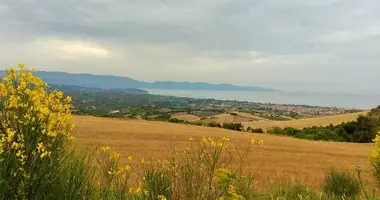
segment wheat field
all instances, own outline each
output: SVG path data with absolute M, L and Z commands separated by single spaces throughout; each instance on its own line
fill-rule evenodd
M 184 114 L 175 114 L 170 117 L 175 118 L 181 120 L 187 121 L 189 122 L 196 121 L 200 120 L 200 117 L 190 114 L 186 114 L 188 113 Z
M 260 188 L 269 185 L 273 182 L 282 180 L 295 182 L 304 184 L 314 189 L 318 190 L 323 182 L 324 176 L 331 168 L 338 168 L 353 172 L 356 165 L 359 164 L 363 166 L 363 176 L 368 185 L 373 186 L 375 183 L 370 174 L 370 168 L 368 160 L 368 156 L 371 148 L 371 144 L 362 144 L 310 141 L 264 134 L 250 134 L 254 139 L 263 139 L 265 143 L 264 146 L 255 146 L 251 156 L 246 162 L 257 175 L 257 183 Z M 105 146 L 110 146 L 125 156 L 132 155 L 137 155 L 141 157 L 148 158 L 155 157 L 160 158 L 167 155 L 167 150 L 170 144 L 176 143 L 177 145 L 185 147 L 188 142 L 189 137 L 221 137 L 225 136 L 229 137 L 238 144 L 248 144 L 248 133 L 236 132 L 218 128 L 201 127 L 197 126 L 138 120 L 129 120 L 89 117 L 87 116 L 74 116 L 74 122 L 76 126 L 75 132 L 76 136 L 75 144 L 79 149 L 83 148 Z
M 300 128 L 316 126 L 327 126 L 331 124 L 335 125 L 339 124 L 343 122 L 354 121 L 360 115 L 365 115 L 368 113 L 366 112 L 357 112 L 359 113 L 354 113 L 338 115 L 321 117 L 309 118 L 293 120 L 285 121 L 268 121 L 246 122 L 242 122 L 245 127 L 262 128 L 266 130 L 269 128 L 277 126 L 282 128 L 287 127 Z

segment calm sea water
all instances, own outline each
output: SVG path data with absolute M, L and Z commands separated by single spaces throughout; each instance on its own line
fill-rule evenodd
M 244 101 L 265 103 L 290 104 L 296 104 L 320 106 L 366 109 L 373 108 L 380 104 L 380 94 L 365 94 L 361 95 L 351 94 L 338 94 L 336 93 L 332 94 L 316 93 L 284 92 L 259 92 L 237 91 L 219 91 L 197 90 L 177 90 L 155 89 L 144 89 L 153 94 L 165 95 L 182 97 L 203 98 L 212 98 L 220 100 L 235 100 Z

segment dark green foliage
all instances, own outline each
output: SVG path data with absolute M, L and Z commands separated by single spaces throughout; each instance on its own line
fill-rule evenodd
M 157 116 L 153 118 L 153 120 L 158 121 L 169 121 L 171 119 L 171 115 L 166 113 L 164 114 L 162 114 Z
M 335 126 L 331 125 L 324 127 L 320 126 L 320 127 L 315 126 L 311 127 L 305 128 L 301 130 L 289 127 L 284 128 L 274 127 L 266 131 L 271 134 L 278 135 L 285 135 L 303 139 L 315 140 L 338 141 L 350 142 L 365 143 L 370 143 L 374 138 L 379 130 L 380 124 L 380 120 L 374 117 L 368 116 L 359 116 L 356 121 L 343 123 Z
M 94 178 L 91 164 L 85 155 L 78 155 L 71 151 L 61 152 L 59 159 L 46 159 L 41 162 L 34 161 L 29 167 L 33 169 L 34 174 L 25 174 L 29 178 L 16 179 L 14 175 L 18 167 L 11 163 L 16 163 L 15 158 L 7 158 L 3 161 L 0 162 L 0 199 L 42 199 L 55 199 L 59 200 L 68 199 L 78 200 L 84 197 L 92 198 L 94 194 L 94 190 L 93 186 Z M 18 173 L 22 173 L 19 170 Z
M 223 123 L 222 128 L 232 130 L 239 131 L 243 131 L 244 129 L 243 125 L 240 123 Z
M 184 120 L 180 120 L 175 118 L 171 118 L 167 121 L 173 123 L 185 123 L 185 121 Z
M 149 190 L 149 196 L 147 197 L 153 197 L 153 199 L 155 199 L 160 195 L 161 195 L 165 196 L 168 200 L 172 199 L 171 196 L 171 190 L 172 184 L 168 172 L 162 170 L 156 169 L 152 169 L 145 172 L 145 180 L 144 187 L 148 192 Z
M 246 132 L 257 133 L 264 133 L 264 130 L 261 128 L 256 128 L 248 127 L 246 130 Z
M 380 104 L 378 107 L 371 110 L 368 114 L 370 116 L 375 118 L 380 119 Z
M 297 184 L 296 185 L 284 184 L 276 184 L 271 190 L 270 199 L 287 199 L 292 200 L 301 199 L 314 200 L 320 199 L 316 194 L 306 188 L 306 186 Z
M 211 127 L 220 127 L 218 128 L 222 127 L 221 124 L 214 122 L 210 122 L 206 124 L 206 126 Z
M 201 121 L 197 121 L 195 122 L 190 122 L 191 125 L 202 126 L 204 126 L 204 123 Z
M 334 169 L 329 172 L 325 179 L 324 186 L 324 191 L 327 195 L 332 196 L 345 197 L 348 199 L 356 199 L 356 198 L 360 193 L 360 182 L 356 179 L 352 177 L 344 172 L 340 172 Z

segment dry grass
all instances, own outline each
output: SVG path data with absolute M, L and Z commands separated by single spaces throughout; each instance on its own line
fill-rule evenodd
M 361 164 L 364 169 L 363 175 L 366 181 L 373 186 L 374 182 L 370 174 L 370 168 L 368 160 L 368 155 L 371 148 L 371 144 L 359 144 L 327 142 L 309 141 L 263 134 L 251 134 L 255 139 L 263 139 L 266 144 L 262 147 L 255 147 L 252 157 L 247 163 L 252 165 L 252 171 L 257 173 L 258 177 L 258 184 L 262 187 L 276 180 L 287 180 L 292 179 L 300 183 L 303 183 L 314 189 L 319 189 L 325 175 L 332 167 L 344 169 L 352 172 L 356 164 Z M 187 125 L 145 121 L 139 120 L 127 120 L 100 118 L 79 116 L 75 116 L 74 121 L 76 125 L 76 143 L 78 147 L 84 147 L 89 145 L 102 146 L 108 145 L 125 155 L 136 154 L 145 157 L 162 157 L 167 155 L 167 150 L 169 143 L 174 142 L 184 146 L 188 143 L 188 138 L 205 136 L 212 137 L 219 137 L 226 136 L 230 137 L 239 144 L 247 143 L 247 135 L 238 132 L 230 131 L 218 128 L 210 128 Z
M 196 121 L 200 120 L 200 117 L 190 114 L 180 113 L 181 114 L 176 114 L 172 115 L 172 118 L 175 118 L 181 120 L 187 121 L 189 122 Z
M 359 115 L 364 115 L 368 112 L 358 112 L 360 113 L 355 113 L 339 115 L 320 117 L 302 119 L 286 121 L 267 121 L 247 122 L 242 124 L 246 127 L 250 126 L 256 128 L 263 128 L 265 131 L 269 128 L 277 126 L 282 128 L 285 127 L 302 128 L 316 126 L 327 126 L 331 124 L 337 125 L 343 122 L 352 121 L 356 119 Z
M 268 121 L 270 120 L 262 117 L 260 117 L 252 114 L 241 112 L 233 112 L 235 113 L 239 116 L 245 117 L 250 119 L 257 120 L 263 120 Z
M 207 123 L 211 122 L 215 122 L 220 124 L 227 123 L 237 123 L 248 122 L 268 120 L 269 119 L 262 118 L 258 116 L 247 113 L 241 112 L 232 112 L 236 115 L 232 115 L 228 113 L 225 113 L 212 116 L 207 119 L 201 120 L 203 122 Z

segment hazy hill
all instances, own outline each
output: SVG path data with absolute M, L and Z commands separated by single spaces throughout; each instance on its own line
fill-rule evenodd
M 127 77 L 104 75 L 80 74 L 75 74 L 63 72 L 50 72 L 41 71 L 34 73 L 50 84 L 63 85 L 73 85 L 96 88 L 135 88 L 158 89 L 170 89 L 193 90 L 218 90 L 241 91 L 276 91 L 270 88 L 266 88 L 251 86 L 237 86 L 229 84 L 212 84 L 201 82 L 192 83 L 186 82 L 161 81 L 153 82 L 146 82 L 135 80 L 131 78 Z M 2 76 L 7 72 L 3 71 L 0 71 L 0 76 Z

